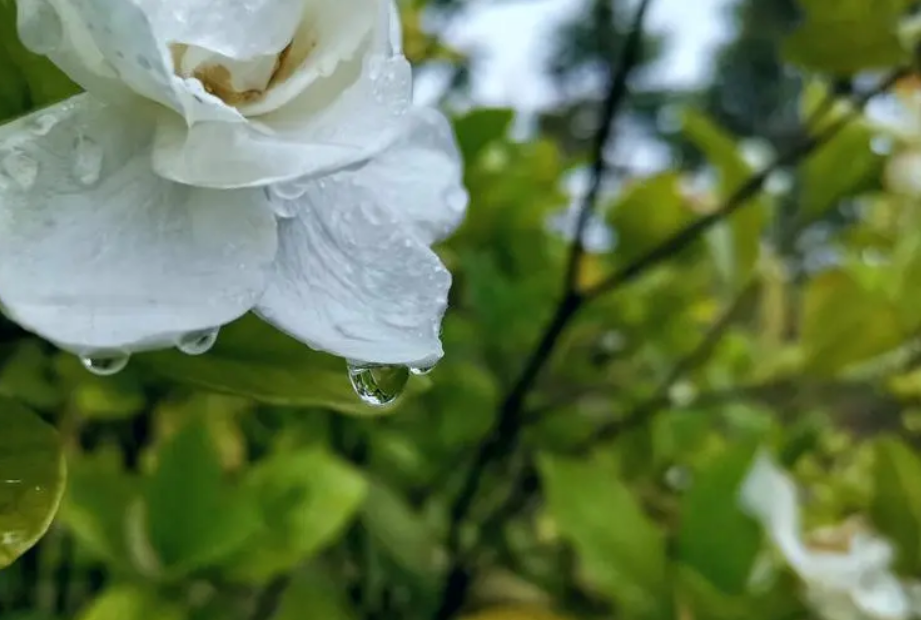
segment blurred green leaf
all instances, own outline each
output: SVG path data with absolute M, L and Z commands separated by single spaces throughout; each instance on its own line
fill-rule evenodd
M 62 521 L 67 524 L 76 539 L 92 553 L 114 566 L 123 569 L 131 566 L 132 561 L 128 543 L 129 519 L 137 517 L 130 508 L 139 501 L 142 493 L 142 486 L 137 478 L 108 466 L 101 459 L 93 460 L 82 458 L 74 461 L 71 465 L 62 513 Z
M 668 595 L 665 542 L 662 532 L 646 517 L 630 491 L 613 473 L 611 469 L 598 462 L 572 460 L 544 455 L 538 460 L 551 514 L 561 534 L 575 547 L 587 578 L 595 586 L 637 617 L 662 617 L 671 604 Z
M 348 464 L 323 449 L 311 448 L 288 453 L 278 453 L 255 465 L 244 481 L 244 491 L 261 513 L 261 528 L 249 537 L 244 548 L 236 555 L 230 572 L 238 578 L 250 581 L 264 581 L 303 562 L 339 536 L 357 513 L 367 493 L 367 485 L 362 475 Z
M 0 397 L 0 499 L 0 568 L 8 566 L 29 549 L 44 535 L 56 513 L 65 487 L 66 464 L 61 443 L 55 430 L 34 413 L 11 399 Z
M 456 120 L 454 124 L 459 146 L 465 162 L 469 165 L 476 161 L 489 144 L 504 137 L 513 119 L 514 111 L 509 109 L 478 109 Z
M 82 613 L 78 616 L 78 620 L 182 620 L 188 616 L 177 601 L 170 602 L 158 597 L 155 593 L 140 586 L 125 585 L 111 588 L 107 590 L 99 597 Z
M 741 595 L 745 592 L 755 558 L 760 547 L 761 537 L 758 525 L 741 511 L 739 504 L 739 488 L 750 467 L 756 447 L 743 445 L 734 447 L 696 472 L 690 489 L 682 500 L 681 521 L 678 533 L 678 555 L 681 561 L 694 569 L 700 576 L 724 593 L 731 595 Z M 726 540 L 732 540 L 732 545 L 723 544 Z
M 285 406 L 311 406 L 326 407 L 342 412 L 363 415 L 378 413 L 378 409 L 363 405 L 353 391 L 347 375 L 345 362 L 338 358 L 315 351 L 289 337 L 252 315 L 248 315 L 223 329 L 214 348 L 206 354 L 198 356 L 188 356 L 176 351 L 161 351 L 138 356 L 139 361 L 172 380 L 220 392 L 250 397 L 261 402 Z
M 29 406 L 42 410 L 52 409 L 60 405 L 64 397 L 62 386 L 56 381 L 51 370 L 51 361 L 38 341 L 29 339 L 19 343 L 8 358 L 0 371 L 0 392 Z
M 815 218 L 836 205 L 843 198 L 854 195 L 857 191 L 866 187 L 877 178 L 882 166 L 882 158 L 873 151 L 871 144 L 874 132 L 863 122 L 852 122 L 842 129 L 837 135 L 815 151 L 802 165 L 800 178 L 802 214 L 807 218 Z
M 896 564 L 902 574 L 916 574 L 921 568 L 921 485 L 921 461 L 911 449 L 897 438 L 879 438 L 875 446 L 873 481 L 874 491 L 871 506 L 871 513 L 874 524 L 897 548 Z
M 723 223 L 715 227 L 709 238 L 715 249 L 716 258 L 721 270 L 730 281 L 739 284 L 743 283 L 751 273 L 759 256 L 761 235 L 766 222 L 766 207 L 763 196 L 748 201 Z M 717 172 L 719 180 L 719 195 L 724 200 L 731 196 L 748 181 L 755 171 L 746 161 L 733 138 L 704 114 L 695 110 L 689 109 L 683 113 L 683 133 L 704 155 Z
M 784 54 L 787 60 L 807 69 L 831 74 L 837 77 L 849 76 L 863 70 L 887 68 L 908 60 L 908 52 L 902 45 L 898 35 L 898 27 L 910 4 L 910 0 L 798 0 L 805 14 L 804 20 L 794 33 L 784 42 Z
M 683 614 L 678 617 L 685 616 L 710 620 L 736 620 L 740 618 L 751 618 L 755 615 L 749 607 L 745 596 L 733 596 L 717 588 L 708 580 L 691 567 L 678 565 L 675 569 L 677 586 L 681 601 L 680 608 Z
M 203 421 L 195 419 L 179 431 L 163 446 L 158 455 L 158 465 L 147 485 L 145 498 L 147 509 L 148 528 L 151 546 L 169 573 L 180 574 L 217 563 L 237 551 L 258 529 L 258 519 L 255 509 L 240 492 L 223 479 L 219 453 Z
M 804 294 L 801 339 L 809 370 L 821 374 L 831 374 L 856 362 L 863 361 L 891 350 L 899 344 L 904 336 L 899 325 L 899 317 L 896 307 L 878 290 L 869 290 L 843 269 L 818 274 L 809 281 Z
M 351 609 L 343 592 L 340 584 L 318 570 L 313 570 L 296 575 L 286 589 L 276 613 L 272 616 L 272 620 L 357 620 L 360 616 Z
M 670 171 L 653 176 L 630 185 L 619 200 L 612 206 L 607 219 L 616 232 L 618 240 L 615 252 L 617 258 L 627 263 L 642 255 L 669 237 L 693 219 L 691 211 L 687 209 L 680 193 L 680 178 L 678 174 Z
M 420 515 L 413 510 L 398 493 L 379 482 L 374 482 L 370 485 L 368 496 L 362 509 L 362 522 L 370 534 L 393 559 L 398 564 L 415 575 L 425 578 L 437 579 L 446 562 L 446 557 L 442 542 Z

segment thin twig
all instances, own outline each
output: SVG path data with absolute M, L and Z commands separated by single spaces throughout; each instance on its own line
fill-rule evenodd
M 590 301 L 632 282 L 652 268 L 679 253 L 714 226 L 732 215 L 758 194 L 768 178 L 777 171 L 799 162 L 827 143 L 859 115 L 870 100 L 886 91 L 896 82 L 908 73 L 909 69 L 901 68 L 896 70 L 876 87 L 858 98 L 849 112 L 814 135 L 809 137 L 775 159 L 773 163 L 751 177 L 728 198 L 721 208 L 699 218 L 663 242 L 584 293 L 585 301 Z
M 447 548 L 453 563 L 446 580 L 436 620 L 446 620 L 454 615 L 464 603 L 470 580 L 461 551 L 461 534 L 474 502 L 482 476 L 492 462 L 506 453 L 513 451 L 518 439 L 518 421 L 527 395 L 550 356 L 563 332 L 585 301 L 576 288 L 579 268 L 584 249 L 582 235 L 595 207 L 607 167 L 607 163 L 604 153 L 618 115 L 627 97 L 629 80 L 640 60 L 644 29 L 643 25 L 651 0 L 641 0 L 631 27 L 620 62 L 612 66 L 610 84 L 602 110 L 601 125 L 595 142 L 591 182 L 580 208 L 575 238 L 565 276 L 563 297 L 540 342 L 526 363 L 520 376 L 501 405 L 497 421 L 490 435 L 477 453 L 460 492 L 451 507 L 451 525 L 448 533 Z

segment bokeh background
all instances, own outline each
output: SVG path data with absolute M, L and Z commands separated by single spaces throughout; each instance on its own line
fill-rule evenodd
M 627 0 L 416 0 L 401 2 L 406 54 L 415 63 L 418 101 L 439 104 L 454 118 L 472 204 L 460 231 L 437 249 L 456 278 L 444 327 L 445 359 L 425 377 L 385 368 L 373 371 L 382 390 L 402 396 L 388 408 L 367 407 L 352 391 L 343 361 L 310 351 L 249 316 L 224 329 L 213 352 L 192 358 L 173 351 L 141 355 L 116 377 L 93 377 L 73 358 L 4 321 L 0 326 L 0 566 L 0 616 L 5 620 L 294 620 L 811 619 L 904 618 L 916 612 L 862 604 L 855 591 L 888 603 L 901 596 L 874 585 L 891 576 L 909 596 L 921 569 L 921 87 L 913 71 L 917 29 L 907 0 L 652 0 L 641 31 L 634 27 L 637 3 Z M 0 0 L 0 117 L 10 118 L 72 94 L 73 86 L 17 44 L 10 0 Z M 754 519 L 739 497 L 754 462 L 769 453 L 796 488 L 801 521 L 784 529 L 810 553 L 827 553 L 820 569 L 805 570 L 777 540 L 775 522 Z M 867 536 L 890 544 L 886 558 L 862 554 Z M 629 55 L 636 56 L 623 94 L 615 87 Z M 61 511 L 41 538 L 60 490 Z

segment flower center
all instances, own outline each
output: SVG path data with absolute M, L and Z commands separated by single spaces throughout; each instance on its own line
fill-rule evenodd
M 198 79 L 206 91 L 232 106 L 244 106 L 261 102 L 273 87 L 288 80 L 304 62 L 316 45 L 316 40 L 303 27 L 292 42 L 277 54 L 259 56 L 244 60 L 233 59 L 203 48 L 182 44 L 172 44 L 170 48 L 173 57 L 174 71 L 180 77 Z

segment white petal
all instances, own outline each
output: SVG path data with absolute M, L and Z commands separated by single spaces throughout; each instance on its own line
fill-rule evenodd
M 315 348 L 357 361 L 387 364 L 430 365 L 441 357 L 440 322 L 446 307 L 451 278 L 434 253 L 414 233 L 413 229 L 389 206 L 381 202 L 382 196 L 360 183 L 361 170 L 334 174 L 311 185 L 301 200 L 299 218 L 279 222 L 279 257 L 275 275 L 256 311 L 279 328 Z
M 178 118 L 166 119 L 158 129 L 154 153 L 154 165 L 159 174 L 178 182 L 207 187 L 224 188 L 258 186 L 331 171 L 362 161 L 385 149 L 400 134 L 402 118 L 411 102 L 411 69 L 405 58 L 372 55 L 340 64 L 332 75 L 315 81 L 295 99 L 276 112 L 252 119 L 249 123 L 230 126 L 224 123 L 202 122 L 190 128 Z
M 463 185 L 462 161 L 450 123 L 439 111 L 429 108 L 413 108 L 405 118 L 400 136 L 390 147 L 364 164 L 358 173 L 352 174 L 352 181 L 415 227 L 418 238 L 429 245 L 445 238 L 457 228 L 466 213 L 468 195 Z M 301 195 L 314 180 L 308 178 L 290 181 L 276 186 L 275 192 L 279 197 Z
M 280 52 L 288 45 L 303 15 L 306 0 L 136 0 L 148 16 L 159 39 L 167 43 L 182 43 L 207 49 L 230 58 L 245 59 L 261 55 Z
M 880 573 L 869 579 L 865 578 L 850 591 L 856 606 L 871 618 L 882 620 L 902 620 L 911 616 L 911 602 L 903 585 L 890 573 Z
M 180 113 L 188 123 L 204 120 L 218 120 L 228 122 L 240 122 L 244 120 L 239 112 L 208 93 L 197 80 L 184 80 L 174 74 L 172 57 L 166 42 L 158 37 L 150 20 L 142 8 L 130 1 L 92 0 L 52 0 L 73 42 L 70 55 L 67 50 L 49 55 L 51 59 L 92 93 L 101 97 L 107 97 L 109 93 L 106 84 L 116 80 L 140 96 L 164 105 Z
M 799 507 L 794 483 L 785 472 L 780 469 L 766 453 L 758 453 L 747 476 L 743 482 L 740 493 L 740 502 L 743 509 L 759 522 L 793 567 L 798 570 L 808 552 L 801 539 Z
M 221 192 L 177 185 L 155 175 L 149 165 L 149 145 L 153 125 L 140 116 L 128 117 L 84 94 L 37 114 L 0 127 L 0 239 L 0 301 L 9 317 L 70 351 L 81 353 L 112 349 L 132 350 L 170 346 L 185 332 L 219 326 L 248 311 L 262 291 L 276 248 L 274 220 L 260 191 Z

